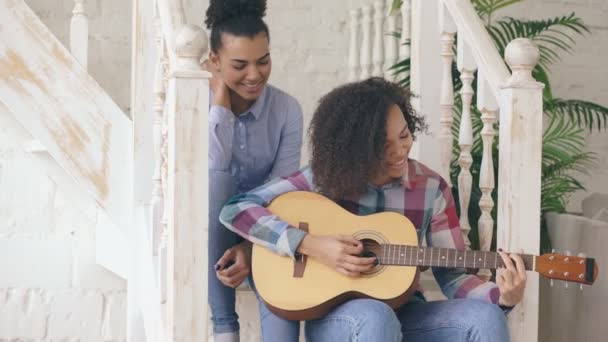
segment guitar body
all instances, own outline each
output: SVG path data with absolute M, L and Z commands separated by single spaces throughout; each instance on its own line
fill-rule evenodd
M 272 312 L 281 317 L 292 320 L 308 320 L 321 317 L 342 302 L 355 298 L 374 298 L 385 302 L 394 308 L 403 305 L 414 292 L 419 270 L 414 266 L 402 266 L 378 265 L 368 274 L 357 277 L 348 277 L 323 264 L 312 258 L 302 257 L 297 260 L 279 255 L 263 247 L 254 245 L 252 255 L 252 272 L 257 291 Z M 364 216 L 353 215 L 322 195 L 310 192 L 289 192 L 275 199 L 268 208 L 272 212 L 283 220 L 296 227 L 307 227 L 309 233 L 320 235 L 350 235 L 367 244 L 393 244 L 417 246 L 418 242 L 416 230 L 412 223 L 403 215 L 387 212 Z

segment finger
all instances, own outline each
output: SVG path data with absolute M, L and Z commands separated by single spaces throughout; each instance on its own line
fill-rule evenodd
M 506 281 L 502 273 L 499 273 L 496 278 L 496 282 L 500 289 L 501 288 L 504 286 L 504 285 Z
M 234 288 L 240 285 L 248 275 L 248 270 L 245 270 L 231 276 L 228 276 L 218 275 L 218 279 L 225 285 Z
M 499 276 L 502 280 L 502 283 L 503 287 L 512 287 L 512 275 L 510 271 L 506 269 L 503 269 L 499 270 Z
M 375 257 L 360 257 L 351 255 L 347 255 L 343 258 L 342 262 L 351 264 L 355 265 L 368 266 L 373 266 L 376 264 L 377 258 Z
M 363 265 L 356 264 L 344 262 L 340 264 L 340 268 L 341 267 L 350 271 L 359 273 L 371 270 L 373 268 L 373 264 Z
M 244 270 L 236 274 L 230 278 L 230 282 L 232 287 L 238 287 L 247 277 L 249 273 L 248 270 Z
M 236 252 L 232 248 L 228 248 L 225 252 L 221 258 L 220 258 L 216 264 L 216 270 L 220 270 L 224 268 L 229 261 L 234 259 L 235 257 Z
M 363 249 L 362 245 L 354 245 L 350 242 L 345 241 L 341 241 L 343 247 L 343 251 L 345 254 L 352 255 L 359 255 L 362 253 Z
M 342 267 L 338 267 L 337 270 L 341 273 L 349 277 L 356 277 L 360 275 L 360 273 L 358 272 L 351 271 Z
M 522 280 L 526 280 L 526 271 L 524 262 L 521 256 L 517 254 L 511 254 L 510 256 L 515 262 L 517 273 Z
M 219 273 L 224 276 L 229 277 L 231 277 L 240 272 L 244 270 L 248 270 L 247 266 L 243 264 L 233 264 L 233 265 L 225 269 L 220 270 Z
M 363 246 L 362 242 L 351 236 L 347 235 L 338 235 L 338 239 L 342 242 L 353 246 L 359 247 L 363 247 Z
M 500 254 L 504 264 L 507 270 L 514 272 L 516 272 L 516 269 L 511 259 L 506 253 L 499 251 L 498 253 Z

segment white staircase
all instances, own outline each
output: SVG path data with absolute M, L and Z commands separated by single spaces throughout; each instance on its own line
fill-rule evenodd
M 98 208 L 96 234 L 98 262 L 128 280 L 128 341 L 204 341 L 207 334 L 206 300 L 207 164 L 207 148 L 208 74 L 200 69 L 199 60 L 207 50 L 207 37 L 202 29 L 186 24 L 182 1 L 134 1 L 139 27 L 153 28 L 156 19 L 158 34 L 135 37 L 143 44 L 135 46 L 133 73 L 133 122 L 86 72 L 88 27 L 83 0 L 75 1 L 70 39 L 72 54 L 59 42 L 23 0 L 0 0 L 0 100 L 13 116 L 35 139 L 25 149 L 36 154 L 58 185 L 69 189 L 73 201 L 89 203 Z M 156 36 L 159 48 L 157 56 L 150 54 L 149 44 Z M 149 87 L 149 74 L 156 75 L 155 87 Z M 151 111 L 157 119 L 146 117 Z
M 27 149 L 41 156 L 57 182 L 73 189 L 74 200 L 97 205 L 97 261 L 128 280 L 128 341 L 205 341 L 207 335 L 206 270 L 207 218 L 207 146 L 208 74 L 200 69 L 199 62 L 208 47 L 204 30 L 187 24 L 182 0 L 133 1 L 134 35 L 131 118 L 126 116 L 87 72 L 87 22 L 82 0 L 76 0 L 71 38 L 72 53 L 63 47 L 22 0 L 0 0 L 0 101 L 35 139 Z M 387 1 L 371 0 L 365 8 L 350 12 L 352 35 L 349 62 L 351 80 L 372 75 L 392 77 L 385 69 L 398 59 L 411 56 L 411 81 L 416 109 L 430 116 L 432 136 L 419 140 L 418 155 L 437 156 L 426 162 L 449 179 L 452 139 L 453 90 L 451 84 L 452 60 L 456 58 L 464 86 L 461 93 L 463 114 L 459 130 L 461 207 L 467 207 L 472 185 L 470 170 L 472 84 L 477 81 L 477 106 L 483 114 L 484 165 L 479 186 L 483 193 L 482 249 L 489 249 L 493 223 L 489 214 L 494 205 L 488 197 L 494 189 L 490 148 L 494 137 L 493 122 L 500 121 L 500 162 L 499 183 L 498 245 L 504 248 L 538 254 L 540 199 L 540 141 L 542 130 L 542 86 L 532 79 L 530 71 L 537 61 L 537 49 L 527 41 L 513 41 L 505 52 L 512 74 L 508 69 L 468 0 L 405 0 L 398 17 L 387 17 Z M 532 341 L 538 334 L 538 279 L 530 273 L 525 300 L 510 316 L 513 341 Z M 385 35 L 385 30 L 402 32 L 401 40 Z M 465 214 L 460 220 L 466 234 L 468 219 Z M 402 45 L 411 38 L 411 45 Z

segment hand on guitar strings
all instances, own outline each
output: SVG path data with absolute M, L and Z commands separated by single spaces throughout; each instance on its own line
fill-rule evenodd
M 241 284 L 249 274 L 250 268 L 251 242 L 245 241 L 228 249 L 218 261 L 215 266 L 216 271 L 216 275 L 221 282 L 228 287 L 235 288 Z
M 511 307 L 522 301 L 526 283 L 526 272 L 524 262 L 520 255 L 516 254 L 506 254 L 500 249 L 498 252 L 501 256 L 506 267 L 497 270 L 496 282 L 500 291 L 499 305 Z
M 363 251 L 363 243 L 351 236 L 341 235 L 332 236 L 307 234 L 298 248 L 298 252 L 314 258 L 344 275 L 354 277 L 359 276 L 364 272 L 371 270 L 377 262 L 377 257 L 362 257 L 360 256 Z

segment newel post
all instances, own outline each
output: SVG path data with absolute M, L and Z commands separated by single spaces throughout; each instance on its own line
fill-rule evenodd
M 538 255 L 540 247 L 541 189 L 541 159 L 542 155 L 543 111 L 542 93 L 544 86 L 532 77 L 532 72 L 539 59 L 539 50 L 530 39 L 519 38 L 510 42 L 506 49 L 505 58 L 512 71 L 512 75 L 502 88 L 500 102 L 498 198 L 498 222 L 497 247 L 514 253 L 522 249 L 524 253 Z M 537 273 L 528 272 L 526 288 L 523 301 L 508 315 L 512 341 L 536 341 L 538 337 L 539 307 L 539 279 Z
M 209 82 L 210 74 L 202 70 L 199 62 L 207 50 L 208 41 L 205 33 L 199 26 L 185 25 L 177 29 L 175 36 L 175 52 L 176 60 L 170 73 L 167 95 L 168 125 L 168 189 L 167 193 L 168 229 L 166 333 L 169 341 L 206 341 L 207 307 L 207 258 L 208 218 L 208 137 Z

